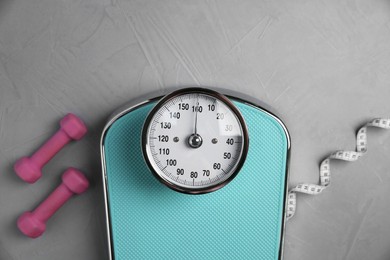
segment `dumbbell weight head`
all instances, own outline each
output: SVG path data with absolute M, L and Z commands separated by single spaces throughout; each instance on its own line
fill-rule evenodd
M 60 126 L 63 131 L 72 139 L 75 140 L 79 140 L 86 134 L 87 130 L 87 129 L 83 121 L 72 113 L 68 113 L 60 122 Z
M 76 169 L 71 167 L 66 170 L 63 174 L 61 178 L 62 178 L 62 183 L 71 191 L 75 194 L 79 194 L 83 193 L 87 190 L 89 186 L 89 182 L 87 178 L 80 171 Z
M 15 171 L 20 178 L 26 182 L 31 183 L 33 183 L 37 181 L 42 175 L 41 168 L 33 161 L 28 157 L 22 157 L 15 163 L 14 168 Z
M 34 214 L 31 212 L 25 212 L 19 217 L 17 221 L 17 225 L 20 231 L 27 236 L 32 238 L 36 238 L 40 236 L 45 232 L 46 228 L 46 223 L 37 218 L 35 218 Z

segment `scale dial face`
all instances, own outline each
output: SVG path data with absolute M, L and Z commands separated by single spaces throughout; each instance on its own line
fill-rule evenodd
M 143 130 L 143 152 L 145 160 L 153 173 L 160 181 L 176 191 L 192 194 L 198 194 L 211 192 L 223 187 L 236 176 L 245 160 L 249 143 L 247 130 L 244 119 L 238 110 L 228 98 L 217 92 L 201 88 L 191 88 L 176 91 L 166 96 L 155 106 L 146 119 Z

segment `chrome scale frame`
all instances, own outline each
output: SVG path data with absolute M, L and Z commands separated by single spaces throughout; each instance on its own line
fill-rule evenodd
M 166 95 L 178 89 L 179 88 L 171 89 L 166 90 L 162 95 L 161 90 L 159 93 L 153 92 L 145 96 L 142 96 L 127 103 L 116 110 L 112 113 L 103 129 L 100 140 L 101 163 L 102 169 L 102 176 L 105 205 L 106 225 L 109 260 L 115 260 L 111 230 L 110 213 L 108 197 L 108 191 L 105 156 L 104 140 L 108 130 L 115 121 L 126 114 L 146 104 L 160 100 Z M 287 155 L 284 197 L 284 205 L 282 222 L 281 241 L 281 245 L 279 253 L 279 260 L 282 260 L 284 255 L 284 234 L 286 227 L 286 214 L 288 190 L 289 172 L 289 166 L 291 150 L 291 140 L 290 135 L 283 121 L 276 116 L 267 109 L 264 109 L 268 106 L 262 103 L 262 106 L 258 105 L 259 101 L 250 96 L 237 92 L 229 90 L 217 88 L 205 88 L 206 89 L 211 89 L 221 93 L 233 101 L 237 101 L 261 110 L 276 120 L 283 127 L 287 140 Z

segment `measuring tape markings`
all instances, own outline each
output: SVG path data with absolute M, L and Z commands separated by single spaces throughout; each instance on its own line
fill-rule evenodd
M 349 151 L 339 150 L 332 153 L 320 163 L 320 175 L 319 184 L 302 183 L 297 185 L 289 191 L 287 201 L 287 209 L 286 216 L 287 220 L 291 219 L 295 215 L 297 205 L 296 200 L 296 193 L 302 193 L 312 195 L 317 195 L 321 193 L 325 188 L 329 186 L 330 182 L 330 163 L 331 159 L 343 160 L 352 162 L 357 160 L 366 153 L 367 149 L 367 127 L 375 127 L 385 129 L 390 129 L 390 119 L 376 118 L 367 123 L 360 128 L 357 133 L 356 140 L 356 151 Z

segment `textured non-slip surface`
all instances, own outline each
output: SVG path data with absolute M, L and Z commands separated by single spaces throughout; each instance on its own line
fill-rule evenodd
M 258 109 L 241 103 L 236 103 L 247 123 L 250 141 L 249 151 L 244 165 L 237 177 L 225 187 L 215 192 L 203 195 L 186 195 L 171 190 L 156 180 L 147 167 L 142 156 L 140 135 L 144 121 L 153 104 L 143 106 L 125 115 L 113 123 L 106 134 L 104 142 L 109 201 L 112 227 L 113 245 L 116 260 L 129 259 L 278 259 L 280 247 L 285 189 L 287 149 L 287 138 L 282 127 L 275 119 Z

